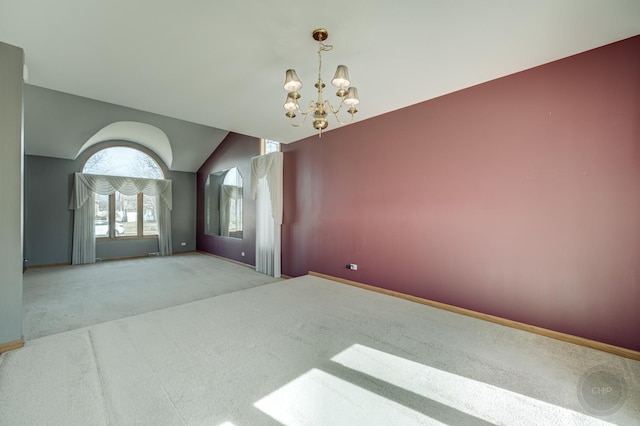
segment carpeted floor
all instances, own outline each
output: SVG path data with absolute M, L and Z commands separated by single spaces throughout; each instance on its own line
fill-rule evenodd
M 85 265 L 30 269 L 24 274 L 23 291 L 24 314 L 23 319 L 23 333 L 26 340 L 75 329 L 211 297 L 276 281 L 273 277 L 257 273 L 251 268 L 199 253 L 191 253 L 172 256 L 141 258 L 107 262 Z
M 203 425 L 226 426 L 283 424 L 288 425 L 537 424 L 604 424 L 637 425 L 640 418 L 640 362 L 627 359 L 315 277 L 309 276 L 276 282 L 28 341 L 24 348 L 0 355 L 0 425 Z M 591 415 L 593 406 L 579 397 L 582 380 L 593 368 L 605 368 L 624 383 L 624 397 L 612 413 L 601 417 Z

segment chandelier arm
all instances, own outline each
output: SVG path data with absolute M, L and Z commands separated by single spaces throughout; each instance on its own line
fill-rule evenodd
M 290 124 L 291 126 L 296 127 L 300 127 L 305 123 L 307 115 L 304 115 L 304 118 L 299 123 L 295 123 L 293 122 L 293 118 L 289 118 Z
M 301 115 L 303 116 L 302 120 L 298 123 L 297 124 L 293 122 L 293 118 L 291 117 L 289 118 L 290 124 L 294 127 L 299 127 L 303 125 L 306 121 L 307 117 L 312 113 L 315 107 L 315 102 L 312 100 L 305 111 L 300 110 L 298 106 L 297 112 Z
M 338 122 L 339 124 L 344 125 L 351 123 L 354 119 L 354 113 L 352 113 L 351 112 L 349 121 L 345 121 L 343 122 L 338 115 L 338 111 L 331 111 L 333 115 Z
M 326 108 L 335 116 L 338 114 L 344 104 L 344 96 L 343 98 L 342 96 L 341 101 L 337 108 L 335 108 L 331 105 L 329 101 L 327 100 L 324 101 L 325 107 Z
M 341 102 L 337 109 L 336 109 L 327 101 L 324 102 L 325 109 L 329 111 L 341 125 L 350 124 L 354 119 L 354 114 L 356 113 L 350 113 L 350 117 L 349 121 L 342 121 L 338 115 L 341 110 L 343 105 L 344 105 L 344 98 L 342 98 Z
M 311 100 L 308 105 L 305 111 L 300 110 L 300 108 L 298 108 L 298 112 L 306 117 L 307 116 L 313 112 L 314 112 L 316 106 L 316 102 L 313 100 Z

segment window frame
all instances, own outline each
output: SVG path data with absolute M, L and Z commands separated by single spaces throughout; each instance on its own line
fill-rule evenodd
M 148 235 L 144 235 L 144 194 L 140 191 L 137 195 L 137 211 L 137 233 L 135 236 L 131 235 L 124 236 L 115 236 L 116 220 L 115 207 L 116 205 L 115 198 L 116 193 L 108 194 L 108 236 L 95 236 L 95 239 L 100 241 L 111 240 L 123 240 L 146 239 L 157 239 L 159 234 Z

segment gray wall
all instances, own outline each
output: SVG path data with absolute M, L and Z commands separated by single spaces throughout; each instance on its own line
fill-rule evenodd
M 22 129 L 23 97 L 23 75 L 24 53 L 22 49 L 0 42 L 0 201 L 0 344 L 18 341 L 22 335 L 22 241 L 23 151 Z
M 85 153 L 76 160 L 69 160 L 27 155 L 25 163 L 25 233 L 24 256 L 29 259 L 29 266 L 61 264 L 71 263 L 73 213 L 69 208 L 74 173 L 80 171 L 84 160 L 91 154 Z M 196 250 L 196 173 L 168 171 L 167 178 L 172 180 L 173 203 L 172 220 L 172 230 L 173 252 Z M 103 259 L 139 256 L 158 251 L 157 239 L 140 239 L 97 242 L 96 256 Z M 130 143 L 118 142 L 123 145 L 136 146 Z M 186 245 L 180 246 L 183 241 Z
M 169 165 L 172 170 L 192 172 L 196 172 L 203 162 L 227 135 L 227 131 L 160 115 L 60 92 L 31 85 L 24 84 L 24 94 L 25 116 L 24 116 L 25 150 L 26 155 L 32 155 L 73 160 L 83 145 L 102 128 L 115 122 L 129 121 L 147 124 L 161 129 L 169 139 L 173 152 L 173 163 Z
M 71 247 L 73 223 L 73 214 L 69 207 L 73 173 L 79 171 L 77 162 L 68 160 L 55 159 L 46 157 L 25 156 L 25 186 L 24 257 L 29 259 L 28 264 L 35 265 L 71 263 Z

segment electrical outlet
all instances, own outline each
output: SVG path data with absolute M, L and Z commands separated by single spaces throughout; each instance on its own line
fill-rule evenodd
M 352 270 L 357 270 L 359 265 L 351 263 L 353 264 L 350 264 L 346 265 L 346 268 Z
M 241 252 L 241 256 L 245 256 L 245 252 L 243 252 L 245 251 Z
M 181 242 L 181 246 L 185 246 L 188 244 L 185 242 Z

